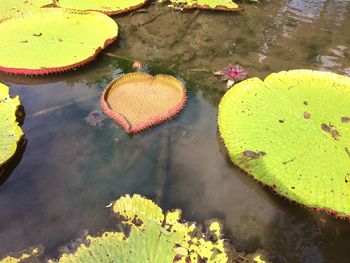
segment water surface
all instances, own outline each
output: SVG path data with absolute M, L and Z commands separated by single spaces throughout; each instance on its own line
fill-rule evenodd
M 252 5 L 243 4 L 245 11 L 239 14 L 199 11 L 176 13 L 161 5 L 150 4 L 145 12 L 115 18 L 121 26 L 121 36 L 118 43 L 113 45 L 94 62 L 69 73 L 33 78 L 0 75 L 0 80 L 11 87 L 11 95 L 19 94 L 27 114 L 23 127 L 28 142 L 22 160 L 5 183 L 0 186 L 0 258 L 12 251 L 18 251 L 34 245 L 43 245 L 48 255 L 57 257 L 59 248 L 86 230 L 94 234 L 113 227 L 113 220 L 105 206 L 125 193 L 138 193 L 157 201 L 164 209 L 181 208 L 185 219 L 202 223 L 213 217 L 221 219 L 225 226 L 225 234 L 240 251 L 251 252 L 264 248 L 272 262 L 349 262 L 350 223 L 338 220 L 323 214 L 319 214 L 279 198 L 231 165 L 217 133 L 217 105 L 225 90 L 225 84 L 207 71 L 217 71 L 229 63 L 239 63 L 248 71 L 250 77 L 257 76 L 263 78 L 275 71 L 303 68 L 325 70 L 350 76 L 350 0 L 271 0 Z M 121 73 L 130 71 L 132 59 L 143 61 L 152 74 L 163 73 L 172 74 L 185 82 L 188 89 L 188 104 L 177 118 L 160 126 L 131 137 L 110 119 L 105 120 L 102 127 L 93 127 L 84 120 L 91 111 L 100 110 L 99 96 L 109 81 Z M 106 54 L 111 52 L 116 58 Z

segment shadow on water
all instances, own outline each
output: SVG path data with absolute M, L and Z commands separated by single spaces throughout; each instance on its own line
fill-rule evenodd
M 350 241 L 350 224 L 301 207 L 276 196 L 268 189 L 261 186 L 226 160 L 217 137 L 217 106 L 225 90 L 225 84 L 212 74 L 231 62 L 241 64 L 248 72 L 250 77 L 257 76 L 262 78 L 275 71 L 297 68 L 310 68 L 350 75 L 349 35 L 350 21 L 350 1 L 272 0 L 244 6 L 246 11 L 240 14 L 213 12 L 193 12 L 175 13 L 163 5 L 149 5 L 147 12 L 115 18 L 121 26 L 121 41 L 101 54 L 96 61 L 71 72 L 40 78 L 0 75 L 0 80 L 11 87 L 12 95 L 19 95 L 27 115 L 23 127 L 28 143 L 21 162 L 0 188 L 0 258 L 12 251 L 18 251 L 41 243 L 49 256 L 58 256 L 58 248 L 77 238 L 84 229 L 94 234 L 114 227 L 107 204 L 124 194 L 138 193 L 156 200 L 165 209 L 181 208 L 184 219 L 202 223 L 214 216 L 224 221 L 226 235 L 240 251 L 252 252 L 260 248 L 265 250 L 273 262 L 347 262 L 350 252 L 347 248 Z M 149 66 L 147 71 L 153 74 L 171 74 L 185 82 L 189 92 L 187 106 L 175 119 L 134 136 L 129 136 L 111 120 L 105 119 L 100 127 L 88 125 L 86 118 L 91 111 L 101 111 L 99 97 L 103 89 L 115 76 L 132 71 L 132 62 L 136 59 Z M 118 57 L 108 56 L 109 52 Z

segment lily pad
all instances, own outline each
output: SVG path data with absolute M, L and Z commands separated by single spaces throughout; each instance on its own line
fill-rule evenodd
M 0 46 L 0 71 L 18 74 L 30 74 L 35 75 L 63 71 L 75 68 L 91 60 L 104 48 L 115 40 L 118 35 L 118 26 L 113 19 L 99 12 L 88 12 L 73 10 L 69 10 L 58 8 L 43 8 L 21 14 L 15 15 L 0 22 L 0 35 L 2 36 Z
M 6 17 L 23 12 L 35 9 L 42 7 L 46 5 L 52 4 L 52 0 L 1 0 L 0 11 L 0 19 L 4 17 Z
M 40 262 L 38 258 L 42 252 L 41 248 L 32 248 L 22 252 L 17 255 L 6 256 L 6 257 L 0 260 L 0 263 L 12 263 L 31 262 Z
M 173 7 L 177 9 L 207 9 L 225 11 L 240 11 L 244 10 L 237 5 L 237 4 L 230 0 L 170 0 L 171 4 L 170 7 Z
M 82 262 L 86 263 L 93 262 L 116 262 L 123 263 L 130 262 L 181 263 L 191 262 L 224 263 L 228 262 L 228 256 L 225 250 L 224 242 L 221 236 L 221 227 L 219 223 L 214 221 L 209 225 L 206 235 L 193 223 L 189 223 L 183 222 L 180 218 L 181 212 L 178 210 L 171 211 L 164 215 L 161 209 L 151 201 L 144 198 L 138 195 L 131 197 L 127 195 L 119 199 L 113 206 L 113 211 L 121 218 L 124 232 L 106 232 L 97 237 L 87 236 L 75 250 L 73 253 L 63 253 L 58 262 L 65 263 L 69 263 Z
M 287 198 L 309 207 L 327 211 L 342 217 L 350 217 L 350 122 L 346 121 L 350 114 L 350 78 L 331 73 L 306 70 L 293 70 L 269 75 L 264 81 L 257 78 L 248 79 L 236 85 L 225 94 L 219 106 L 219 114 L 218 118 L 219 130 L 233 162 L 260 182 L 270 187 L 279 194 Z
M 182 83 L 174 77 L 166 75 L 158 75 L 154 77 L 144 73 L 136 72 L 124 75 L 114 80 L 107 88 L 104 92 L 101 98 L 102 107 L 105 113 L 111 118 L 118 122 L 123 127 L 126 132 L 131 134 L 139 132 L 150 127 L 161 123 L 176 115 L 184 106 L 186 99 L 186 92 Z
M 92 0 L 54 0 L 55 5 L 59 7 L 65 8 L 69 8 L 81 10 L 99 11 L 104 13 L 110 15 L 118 14 L 130 11 L 138 8 L 144 5 L 148 0 L 127 0 L 129 1 L 121 0 L 98 0 L 100 1 Z
M 17 110 L 20 105 L 20 101 L 18 95 L 13 99 L 9 97 L 9 88 L 6 86 L 0 83 L 0 167 L 4 165 L 15 153 L 19 142 L 23 135 L 23 133 L 17 121 L 16 114 Z

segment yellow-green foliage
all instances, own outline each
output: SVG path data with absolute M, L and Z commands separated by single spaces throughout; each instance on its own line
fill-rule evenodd
M 116 201 L 113 207 L 113 211 L 122 218 L 124 227 L 130 228 L 130 232 L 126 233 L 120 232 L 106 232 L 97 237 L 87 236 L 85 241 L 78 247 L 74 253 L 63 253 L 58 262 L 65 263 L 115 262 L 122 263 L 130 262 L 155 263 L 171 263 L 176 262 L 180 263 L 193 262 L 224 263 L 228 262 L 228 256 L 225 251 L 223 240 L 221 238 L 221 225 L 217 222 L 212 222 L 208 229 L 211 237 L 209 241 L 208 235 L 204 234 L 192 223 L 184 223 L 180 222 L 180 218 L 181 212 L 178 210 L 172 211 L 164 215 L 161 209 L 151 201 L 144 198 L 138 195 L 132 197 L 128 196 L 123 197 Z
M 116 14 L 125 12 L 131 10 L 135 9 L 145 4 L 148 0 L 127 0 L 129 1 L 123 0 L 82 0 L 54 0 L 55 4 L 60 7 L 67 8 L 82 10 L 91 10 L 100 11 L 109 14 Z
M 206 9 L 212 9 L 228 11 L 237 11 L 241 10 L 237 4 L 230 0 L 170 0 L 171 4 L 170 6 L 173 7 L 183 9 L 201 8 Z
M 1 0 L 0 7 L 0 19 L 8 16 L 31 10 L 36 9 L 49 4 L 52 4 L 52 0 Z
M 1 37 L 0 48 L 0 70 L 7 72 L 23 74 L 40 74 L 65 70 L 74 67 L 90 60 L 95 56 L 97 52 L 118 35 L 118 26 L 113 19 L 103 14 L 96 12 L 87 12 L 57 8 L 43 8 L 14 16 L 0 23 L 0 33 Z
M 25 252 L 24 252 L 17 256 L 8 256 L 4 258 L 0 261 L 0 263 L 12 263 L 31 262 L 37 262 L 35 259 L 41 252 L 39 248 L 32 248 Z
M 6 162 L 16 151 L 18 142 L 23 135 L 23 133 L 17 122 L 16 117 L 16 113 L 17 109 L 20 104 L 20 101 L 18 96 L 12 99 L 9 96 L 9 88 L 6 86 L 0 83 L 0 166 Z

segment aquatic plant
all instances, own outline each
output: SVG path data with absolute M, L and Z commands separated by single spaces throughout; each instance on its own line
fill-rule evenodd
M 0 83 L 0 167 L 4 165 L 15 153 L 17 149 L 18 143 L 23 136 L 23 133 L 17 121 L 16 113 L 18 108 L 20 105 L 20 101 L 18 95 L 14 98 L 9 98 L 9 88 L 6 86 Z
M 7 256 L 0 261 L 0 263 L 12 263 L 31 262 L 40 262 L 37 257 L 42 253 L 42 250 L 39 248 L 31 248 L 27 250 L 20 253 L 17 254 L 19 255 L 11 255 Z
M 21 14 L 15 15 L 0 22 L 0 34 L 2 38 L 0 45 L 0 71 L 18 74 L 29 74 L 36 75 L 69 70 L 77 67 L 91 60 L 105 47 L 114 41 L 118 35 L 118 26 L 113 19 L 101 13 L 95 12 L 87 12 L 57 8 L 43 8 Z
M 122 222 L 120 228 L 124 230 L 121 232 L 106 232 L 97 237 L 88 236 L 82 240 L 80 245 L 74 249 L 74 252 L 64 252 L 57 262 L 63 263 L 84 262 L 84 263 L 95 262 L 167 262 L 171 263 L 178 262 L 209 262 L 221 263 L 228 262 L 228 256 L 225 250 L 225 245 L 221 235 L 221 225 L 215 221 L 211 222 L 207 230 L 207 233 L 203 233 L 202 230 L 193 223 L 187 223 L 180 219 L 181 214 L 180 210 L 169 211 L 164 215 L 162 210 L 155 204 L 151 201 L 138 195 L 130 196 L 127 195 L 122 197 L 114 203 L 113 210 Z
M 350 211 L 350 78 L 331 73 L 306 70 L 293 70 L 291 71 L 271 74 L 263 81 L 257 78 L 248 79 L 236 85 L 225 94 L 220 103 L 218 119 L 219 131 L 233 162 L 257 180 L 273 189 L 277 194 L 309 207 L 319 210 L 324 210 L 340 217 L 350 217 Z
M 85 119 L 86 122 L 90 125 L 94 127 L 101 127 L 103 124 L 103 122 L 106 118 L 105 114 L 99 111 L 95 110 L 90 113 L 89 114 Z
M 168 5 L 171 7 L 175 9 L 196 9 L 194 8 L 203 9 L 208 9 L 226 11 L 240 11 L 244 10 L 237 5 L 237 4 L 230 0 L 170 0 L 171 5 Z
M 247 74 L 243 68 L 241 66 L 237 65 L 232 65 L 231 62 L 228 66 L 219 71 L 213 73 L 216 75 L 222 76 L 221 80 L 227 81 L 227 83 L 226 87 L 229 88 L 234 84 L 243 80 L 246 78 Z
M 110 15 L 118 14 L 130 11 L 138 8 L 144 5 L 148 0 L 127 0 L 129 1 L 121 0 L 98 0 L 100 1 L 92 0 L 53 0 L 55 5 L 59 7 L 66 8 L 76 9 L 80 10 L 99 11 L 104 13 Z
M 158 75 L 154 77 L 144 73 L 137 72 L 124 75 L 114 80 L 106 89 L 103 93 L 101 99 L 102 108 L 107 115 L 119 123 L 127 133 L 133 134 L 161 123 L 171 118 L 179 112 L 184 106 L 186 99 L 186 92 L 182 83 L 174 77 L 166 75 Z
M 0 11 L 0 19 L 6 17 L 23 12 L 39 8 L 49 4 L 52 4 L 52 0 L 5 0 L 1 0 Z

